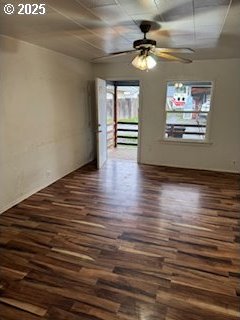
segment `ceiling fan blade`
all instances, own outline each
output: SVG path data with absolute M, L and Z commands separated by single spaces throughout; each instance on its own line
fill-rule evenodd
M 149 34 L 151 38 L 159 37 L 166 38 L 170 38 L 171 36 L 171 32 L 169 30 L 165 29 L 160 29 L 158 30 L 150 30 Z
M 175 61 L 185 63 L 191 63 L 192 61 L 193 60 L 183 58 L 177 57 L 171 54 L 163 52 L 159 52 L 151 51 L 153 54 L 161 58 L 166 59 L 171 61 Z
M 193 49 L 189 48 L 157 48 L 157 46 L 154 50 L 154 52 L 161 53 L 194 53 L 195 51 Z
M 103 60 L 110 58 L 117 57 L 129 54 L 138 53 L 139 51 L 140 50 L 132 49 L 134 50 L 129 50 L 117 52 L 111 53 L 105 56 L 104 56 L 97 58 L 92 59 L 93 62 L 95 62 Z
M 154 17 L 154 21 L 158 21 L 160 23 L 165 23 L 178 22 L 185 21 L 192 18 L 193 16 L 197 19 L 203 22 L 207 20 L 206 15 L 210 16 L 215 15 L 219 18 L 221 14 L 227 15 L 227 11 L 230 6 L 234 11 L 234 8 L 239 6 L 239 0 L 201 0 L 187 0 L 169 1 L 165 1 L 155 0 L 156 4 L 159 9 L 159 14 Z

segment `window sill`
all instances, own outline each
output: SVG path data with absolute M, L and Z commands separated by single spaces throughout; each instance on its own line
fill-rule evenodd
M 165 139 L 161 138 L 157 140 L 163 144 L 171 144 L 182 145 L 199 146 L 210 146 L 214 143 L 210 141 L 202 141 L 190 140 L 184 139 L 186 140 L 172 139 Z

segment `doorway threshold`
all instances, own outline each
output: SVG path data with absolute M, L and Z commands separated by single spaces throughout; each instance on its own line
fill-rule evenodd
M 108 152 L 108 159 L 113 160 L 126 160 L 130 161 L 137 162 L 137 147 L 127 147 L 117 146 L 119 147 L 109 149 Z

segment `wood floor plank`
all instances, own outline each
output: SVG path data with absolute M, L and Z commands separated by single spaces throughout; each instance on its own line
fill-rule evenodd
M 96 170 L 94 164 L 90 164 L 68 175 L 5 212 L 0 218 L 0 319 L 7 320 L 23 319 L 28 320 L 140 320 L 236 320 L 240 318 L 239 304 L 240 300 L 239 280 L 240 276 L 240 175 L 234 174 L 141 165 L 128 161 L 120 161 L 114 160 L 107 163 L 100 171 Z
M 20 309 L 36 315 L 39 316 L 43 317 L 47 312 L 47 310 L 37 306 L 35 306 L 26 302 L 18 301 L 14 299 L 2 297 L 0 297 L 0 302 L 1 302 L 8 305 L 13 306 Z

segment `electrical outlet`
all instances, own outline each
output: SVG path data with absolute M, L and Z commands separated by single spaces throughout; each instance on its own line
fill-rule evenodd
M 51 170 L 46 170 L 46 177 L 50 177 L 51 173 Z

